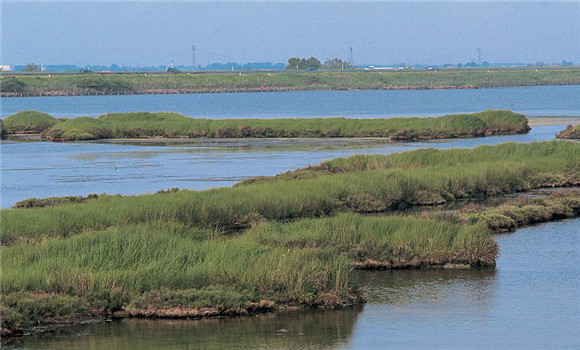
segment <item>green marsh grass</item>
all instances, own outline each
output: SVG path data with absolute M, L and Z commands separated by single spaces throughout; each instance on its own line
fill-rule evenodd
M 345 118 L 271 119 L 221 119 L 217 120 L 186 117 L 176 113 L 153 113 L 145 112 L 123 113 L 113 113 L 100 116 L 96 119 L 87 117 L 69 119 L 43 132 L 43 139 L 58 141 L 116 138 L 149 138 L 153 137 L 172 138 L 196 138 L 200 137 L 217 138 L 307 138 L 330 137 L 388 137 L 394 140 L 408 140 L 463 137 L 477 137 L 495 134 L 511 134 L 526 133 L 530 130 L 526 117 L 520 114 L 504 110 L 490 110 L 482 112 L 469 114 L 451 115 L 434 118 L 350 119 Z
M 496 207 L 468 206 L 457 212 L 450 215 L 434 215 L 454 222 L 472 224 L 478 222 L 482 222 L 486 224 L 489 229 L 501 232 L 512 231 L 519 227 L 527 226 L 527 225 L 578 216 L 580 213 L 580 190 L 570 190 L 555 193 L 549 196 L 542 198 L 526 198 L 518 200 L 509 201 Z
M 179 308 L 170 315 L 178 318 L 179 312 L 190 315 L 185 309 L 216 308 L 223 310 L 234 307 L 243 308 L 264 305 L 348 306 L 362 301 L 351 274 L 353 264 L 362 261 L 379 261 L 401 267 L 416 267 L 458 262 L 475 264 L 482 261 L 493 265 L 498 250 L 490 230 L 483 225 L 465 226 L 431 220 L 402 217 L 368 217 L 352 214 L 344 214 L 331 218 L 305 219 L 290 223 L 262 223 L 248 230 L 242 235 L 223 235 L 212 230 L 193 229 L 179 224 L 145 224 L 116 226 L 62 239 L 51 238 L 37 244 L 21 243 L 2 248 L 3 300 L 3 327 L 14 328 L 26 326 L 44 317 L 69 316 L 75 313 L 85 315 L 125 309 L 136 315 L 163 315 L 166 309 Z

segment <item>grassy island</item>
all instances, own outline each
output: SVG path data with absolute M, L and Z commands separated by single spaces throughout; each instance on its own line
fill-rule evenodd
M 106 114 L 96 118 L 84 117 L 60 120 L 39 112 L 24 111 L 5 119 L 4 125 L 10 133 L 28 132 L 30 130 L 42 130 L 42 139 L 52 141 L 68 141 L 119 138 L 288 138 L 373 137 L 388 138 L 393 141 L 412 141 L 430 139 L 469 137 L 478 137 L 494 135 L 527 133 L 530 129 L 527 118 L 520 114 L 505 110 L 489 110 L 470 114 L 449 115 L 432 118 L 349 119 L 345 118 L 269 119 L 211 119 L 193 118 L 175 113 L 155 113 L 143 112 Z
M 541 201 L 515 202 L 499 208 L 474 207 L 453 214 L 431 211 L 427 214 L 390 215 L 405 208 L 425 206 L 436 208 L 440 204 L 557 186 L 580 186 L 580 144 L 563 142 L 544 142 L 529 144 L 506 144 L 468 149 L 439 150 L 429 149 L 382 156 L 356 156 L 338 159 L 277 176 L 246 181 L 235 187 L 196 191 L 163 191 L 153 195 L 71 197 L 60 201 L 55 199 L 0 211 L 2 226 L 2 325 L 4 334 L 16 333 L 33 324 L 67 322 L 81 317 L 110 315 L 122 317 L 194 317 L 241 315 L 291 306 L 342 308 L 362 303 L 364 299 L 352 276 L 352 268 L 424 268 L 428 267 L 461 268 L 494 266 L 498 248 L 493 236 L 493 230 L 523 226 L 541 217 L 546 221 L 580 214 L 580 195 L 576 191 Z
M 556 137 L 562 139 L 580 139 L 580 130 L 578 126 L 574 127 L 573 125 L 567 125 L 569 126 L 558 134 L 557 133 Z
M 149 73 L 57 74 L 34 74 L 0 75 L 0 93 L 1 97 L 35 96 L 106 95 L 129 94 L 165 94 L 198 93 L 249 92 L 312 90 L 371 90 L 438 89 L 465 89 L 515 86 L 570 85 L 580 84 L 580 69 L 575 67 L 567 68 L 534 68 L 504 69 L 493 68 L 468 70 L 460 69 L 417 70 L 393 71 L 343 71 L 291 72 L 287 71 L 218 73 L 212 72 L 193 72 L 178 74 Z

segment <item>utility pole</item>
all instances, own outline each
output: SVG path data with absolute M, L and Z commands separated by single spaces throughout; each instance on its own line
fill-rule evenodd
M 353 67 L 354 67 L 353 60 L 353 48 L 351 47 L 349 47 L 349 64 Z
M 196 56 L 195 45 L 192 45 L 192 70 L 196 70 Z

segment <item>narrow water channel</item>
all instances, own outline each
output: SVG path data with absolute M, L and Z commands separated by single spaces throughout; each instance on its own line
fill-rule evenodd
M 506 142 L 529 142 L 551 140 L 564 125 L 535 126 L 529 134 L 397 144 L 377 143 L 354 143 L 343 140 L 316 140 L 308 144 L 294 140 L 267 141 L 263 140 L 246 140 L 233 142 L 183 143 L 159 146 L 84 142 L 70 143 L 0 141 L 1 207 L 6 208 L 21 200 L 32 197 L 87 195 L 91 193 L 123 194 L 127 195 L 149 193 L 174 187 L 199 190 L 232 185 L 248 177 L 272 175 L 310 165 L 318 164 L 325 160 L 357 154 L 385 154 L 432 147 L 442 149 L 457 147 L 470 148 L 485 144 L 490 145 Z

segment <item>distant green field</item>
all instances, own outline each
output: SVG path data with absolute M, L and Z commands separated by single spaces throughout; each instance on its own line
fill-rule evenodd
M 283 71 L 238 73 L 147 74 L 143 73 L 111 74 L 72 74 L 0 75 L 2 96 L 39 95 L 123 94 L 188 93 L 258 91 L 314 90 L 373 89 L 421 89 L 444 88 L 484 88 L 513 86 L 572 85 L 580 84 L 580 68 L 573 67 L 568 69 L 561 68 L 557 69 L 543 68 L 538 70 L 532 69 L 494 69 L 458 70 L 444 69 L 436 71 L 354 71 L 346 72 L 335 71 L 317 72 L 287 72 Z

